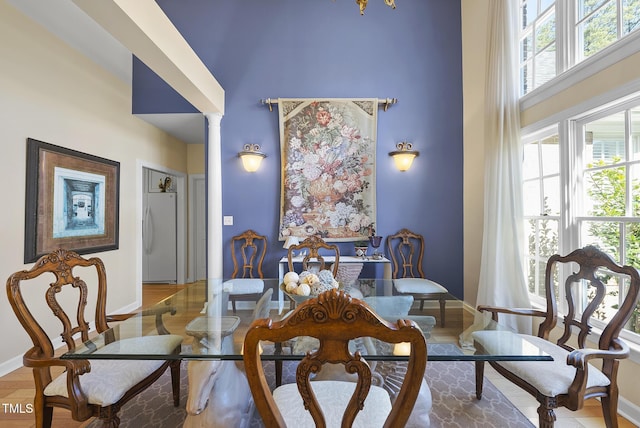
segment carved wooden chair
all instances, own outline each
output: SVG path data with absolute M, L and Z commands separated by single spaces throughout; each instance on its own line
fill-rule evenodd
M 335 258 L 334 262 L 331 268 L 334 278 L 337 276 L 338 272 L 340 252 L 338 246 L 334 244 L 328 244 L 321 238 L 317 236 L 310 236 L 297 245 L 293 245 L 288 248 L 288 265 L 289 271 L 294 271 L 293 254 L 297 251 L 306 250 L 307 254 L 303 256 L 302 266 L 303 270 L 317 269 L 321 270 L 329 268 L 325 263 L 321 250 L 326 250 L 325 253 L 330 252 Z
M 449 295 L 448 290 L 440 284 L 426 278 L 422 267 L 425 249 L 423 236 L 405 228 L 396 233 L 387 237 L 387 246 L 392 264 L 392 275 L 394 287 L 398 293 L 412 295 L 414 299 L 420 301 L 420 310 L 423 310 L 425 300 L 439 300 L 441 326 L 445 327 L 445 309 L 446 301 Z
M 229 288 L 229 299 L 232 303 L 233 312 L 236 313 L 236 300 L 252 300 L 257 302 L 262 295 L 264 290 L 264 284 L 262 266 L 266 254 L 267 244 L 267 237 L 258 234 L 252 230 L 248 230 L 239 235 L 232 237 L 231 242 L 231 252 L 234 268 L 234 270 L 231 276 L 231 280 L 225 282 L 225 288 Z
M 288 317 L 277 323 L 268 318 L 254 321 L 246 334 L 243 355 L 247 377 L 256 406 L 266 426 L 271 427 L 307 427 L 344 426 L 380 426 L 383 420 L 385 427 L 404 427 L 411 413 L 422 384 L 414 379 L 423 379 L 427 358 L 426 341 L 421 331 L 412 321 L 400 320 L 396 323 L 389 323 L 380 318 L 364 301 L 353 298 L 344 292 L 333 289 L 300 304 Z M 349 342 L 360 337 L 372 337 L 391 343 L 409 342 L 411 350 L 406 374 L 397 398 L 392 404 L 388 393 L 382 387 L 371 385 L 372 377 L 371 369 L 358 353 L 352 354 L 349 350 Z M 299 336 L 316 337 L 320 342 L 318 349 L 307 353 L 298 366 L 296 376 L 297 383 L 279 386 L 271 393 L 265 377 L 258 348 L 260 340 L 283 342 Z M 333 370 L 343 364 L 345 372 L 357 376 L 357 382 L 334 380 L 310 380 L 312 374 L 319 374 L 324 370 Z
M 543 428 L 553 427 L 556 417 L 553 409 L 560 407 L 576 410 L 581 409 L 586 399 L 600 397 L 606 427 L 617 427 L 617 407 L 618 397 L 617 376 L 619 360 L 629 356 L 629 348 L 618 336 L 636 307 L 640 288 L 640 277 L 637 269 L 630 266 L 619 266 L 606 254 L 591 245 L 574 251 L 566 256 L 554 255 L 547 261 L 545 277 L 546 310 L 500 308 L 480 305 L 477 310 L 491 312 L 493 320 L 498 320 L 498 313 L 536 317 L 543 317 L 536 336 L 520 335 L 552 356 L 555 361 L 529 362 L 489 362 L 493 367 L 506 378 L 534 396 L 538 401 L 539 426 Z M 595 311 L 602 309 L 603 300 L 608 293 L 606 281 L 611 277 L 620 279 L 620 292 L 626 289 L 627 293 L 613 316 L 607 320 L 596 346 L 588 347 L 587 339 L 593 328 L 591 321 Z M 563 335 L 554 343 L 549 338 L 557 322 L 556 291 L 563 276 L 560 269 L 563 265 L 568 269 L 577 266 L 579 270 L 568 276 L 564 284 L 568 312 L 563 319 Z M 489 351 L 498 345 L 501 333 L 496 331 L 483 331 L 473 333 L 477 347 Z M 484 363 L 476 362 L 476 396 L 481 399 Z M 599 369 L 592 363 L 600 360 Z M 577 347 L 570 345 L 569 341 L 577 343 Z M 572 331 L 577 332 L 577 338 L 573 337 Z
M 99 258 L 84 259 L 74 252 L 61 249 L 41 257 L 31 269 L 14 273 L 6 280 L 8 299 L 18 319 L 29 335 L 34 345 L 24 354 L 23 362 L 26 367 L 32 367 L 35 383 L 34 412 L 38 428 L 51 426 L 54 406 L 70 410 L 74 420 L 83 421 L 93 417 L 101 418 L 104 427 L 117 427 L 119 423 L 118 412 L 123 405 L 154 382 L 170 367 L 172 378 L 174 405 L 179 406 L 180 360 L 167 361 L 159 360 L 150 361 L 76 360 L 61 359 L 55 356 L 55 349 L 49 336 L 57 318 L 63 324 L 61 336 L 68 350 L 76 349 L 76 340 L 83 342 L 89 341 L 89 321 L 94 321 L 96 332 L 101 333 L 109 330 L 108 321 L 122 321 L 133 314 L 106 316 L 107 283 L 105 267 Z M 168 305 L 166 311 L 154 312 L 160 335 L 142 339 L 140 344 L 131 342 L 126 346 L 138 346 L 142 349 L 156 348 L 159 353 L 179 353 L 182 336 L 168 334 L 162 323 L 162 313 L 172 310 Z M 42 291 L 52 313 L 48 313 L 45 306 L 32 301 Z M 91 309 L 95 303 L 95 318 L 87 320 L 85 312 L 88 305 Z M 86 273 L 90 286 L 78 276 L 78 272 Z M 54 282 L 46 283 L 53 278 Z

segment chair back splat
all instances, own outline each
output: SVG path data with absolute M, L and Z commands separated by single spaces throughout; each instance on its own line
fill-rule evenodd
M 260 319 L 253 322 L 245 337 L 244 358 L 246 372 L 255 403 L 266 427 L 307 426 L 324 427 L 333 423 L 346 427 L 367 425 L 375 421 L 379 427 L 384 419 L 384 427 L 402 427 L 406 424 L 421 387 L 421 383 L 414 380 L 423 378 L 427 359 L 426 341 L 421 331 L 412 321 L 400 320 L 396 323 L 390 323 L 380 318 L 364 301 L 353 298 L 344 292 L 332 289 L 302 303 L 286 318 L 277 322 L 270 319 Z M 349 342 L 359 337 L 370 337 L 389 343 L 409 342 L 411 351 L 405 377 L 396 400 L 391 405 L 388 393 L 380 387 L 371 384 L 371 369 L 359 353 L 350 353 Z M 284 342 L 300 336 L 318 338 L 319 346 L 305 356 L 297 367 L 296 384 L 280 386 L 271 394 L 264 373 L 258 347 L 260 341 Z M 319 373 L 325 364 L 342 364 L 346 372 L 357 376 L 357 382 L 343 381 L 310 380 L 313 374 Z M 339 407 L 327 403 L 327 397 L 334 403 L 342 403 Z
M 320 250 L 326 250 L 330 255 L 334 256 L 335 260 L 331 268 L 334 278 L 337 276 L 339 263 L 340 253 L 338 246 L 334 244 L 328 244 L 321 238 L 315 235 L 307 238 L 299 244 L 290 246 L 288 250 L 288 265 L 289 271 L 294 271 L 293 254 L 297 251 L 307 250 L 307 254 L 303 258 L 302 265 L 304 270 L 310 270 L 310 268 L 314 263 L 318 263 L 318 270 L 328 269 Z
M 267 246 L 267 240 L 266 236 L 260 235 L 252 230 L 248 230 L 240 234 L 232 237 L 230 244 L 231 253 L 234 269 L 231 276 L 233 280 L 229 280 L 225 285 L 230 285 L 229 299 L 232 303 L 233 312 L 236 313 L 236 301 L 258 301 L 262 295 L 264 290 L 264 286 L 262 266 L 265 258 Z

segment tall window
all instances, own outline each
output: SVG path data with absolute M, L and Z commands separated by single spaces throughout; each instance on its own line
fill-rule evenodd
M 559 251 L 558 241 L 559 237 L 560 203 L 560 161 L 559 138 L 557 132 L 553 129 L 531 139 L 524 144 L 523 171 L 524 183 L 523 187 L 525 224 L 525 272 L 527 276 L 529 292 L 537 299 L 544 299 L 545 295 L 544 284 L 545 268 L 548 258 Z
M 640 28 L 640 0 L 520 0 L 520 12 L 521 21 L 519 37 L 520 51 L 520 94 L 525 95 L 562 73 Z
M 626 103 L 605 108 L 577 121 L 565 121 L 558 127 L 523 138 L 523 191 L 525 214 L 525 269 L 532 301 L 541 303 L 545 296 L 544 283 L 545 266 L 549 256 L 555 253 L 565 254 L 572 249 L 588 245 L 594 245 L 607 252 L 619 263 L 640 267 L 640 96 Z M 595 323 L 607 320 L 615 314 L 628 288 L 628 279 L 609 272 L 601 272 L 601 278 L 607 286 L 606 298 L 595 314 Z M 640 344 L 640 302 L 626 328 L 626 337 Z M 559 289 L 558 301 L 562 303 L 564 290 Z M 582 292 L 585 296 L 592 291 L 586 287 Z M 570 130 L 558 133 L 557 129 Z
M 576 217 L 582 245 L 593 244 L 608 252 L 620 263 L 640 267 L 640 105 L 614 113 L 604 112 L 602 117 L 597 117 L 584 122 L 578 122 L 577 135 L 582 137 L 579 149 L 582 154 L 581 180 L 582 202 Z M 608 292 L 604 303 L 597 316 L 604 320 L 612 316 L 626 291 L 626 279 L 607 275 Z M 633 331 L 640 332 L 640 322 L 637 310 L 628 328 Z

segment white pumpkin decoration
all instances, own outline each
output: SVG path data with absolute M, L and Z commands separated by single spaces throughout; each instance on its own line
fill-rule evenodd
M 283 282 L 286 284 L 293 282 L 297 284 L 299 281 L 299 275 L 295 272 L 292 271 L 288 272 L 284 275 Z
M 285 289 L 287 293 L 294 293 L 298 286 L 297 282 L 289 282 L 285 284 Z
M 303 296 L 309 296 L 311 291 L 311 289 L 309 285 L 305 283 L 303 283 L 298 286 L 295 291 L 296 291 L 296 294 Z

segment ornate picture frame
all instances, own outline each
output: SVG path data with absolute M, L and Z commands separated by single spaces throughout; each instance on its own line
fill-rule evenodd
M 119 197 L 120 163 L 67 148 L 28 138 L 27 145 L 24 263 L 35 262 L 41 256 L 59 248 L 71 250 L 84 254 L 119 249 Z

